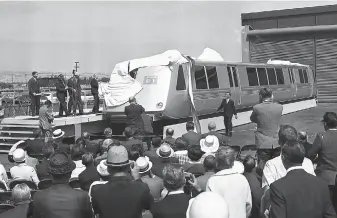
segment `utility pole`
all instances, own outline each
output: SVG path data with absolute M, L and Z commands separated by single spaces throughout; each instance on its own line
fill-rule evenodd
M 81 67 L 79 67 L 79 62 L 75 62 L 75 70 L 77 73 L 77 69 Z

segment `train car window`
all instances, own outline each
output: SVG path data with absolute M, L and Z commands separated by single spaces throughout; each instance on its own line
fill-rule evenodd
M 219 88 L 218 76 L 217 75 L 216 67 L 211 66 L 207 66 L 206 68 L 208 83 L 209 89 L 214 89 Z
M 290 80 L 290 83 L 294 83 L 295 81 L 294 80 L 293 69 L 289 68 L 288 69 L 289 76 Z
M 267 68 L 267 72 L 269 81 L 269 85 L 277 85 L 277 82 L 275 70 L 274 68 Z
M 284 84 L 284 77 L 283 73 L 282 68 L 275 68 L 277 79 L 278 85 L 283 84 Z
M 195 66 L 195 75 L 196 89 L 208 89 L 206 77 L 204 67 L 202 66 Z
M 303 72 L 302 69 L 298 69 L 300 81 L 300 83 L 305 83 L 304 80 Z
M 233 80 L 231 71 L 231 67 L 227 67 L 228 75 L 230 86 L 231 87 L 233 87 Z
M 238 83 L 237 68 L 236 67 L 232 67 L 232 69 L 234 80 L 235 87 L 238 87 Z
M 257 71 L 259 78 L 260 85 L 268 85 L 268 80 L 266 72 L 266 69 L 264 68 L 257 68 Z
M 309 83 L 308 79 L 308 75 L 306 70 L 304 69 L 303 69 L 304 83 Z
M 186 86 L 185 79 L 183 71 L 183 68 L 180 64 L 178 71 L 177 82 L 176 86 L 176 90 L 186 90 Z
M 259 86 L 259 82 L 256 71 L 256 68 L 251 68 L 247 67 L 246 69 L 248 78 L 249 86 Z

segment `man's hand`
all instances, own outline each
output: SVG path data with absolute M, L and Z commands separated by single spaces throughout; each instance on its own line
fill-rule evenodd
M 197 181 L 194 175 L 192 174 L 190 174 L 190 180 L 189 178 L 188 183 L 192 186 L 199 192 L 203 191 L 202 190 L 198 184 L 197 185 Z
M 36 93 L 33 93 L 34 96 L 36 96 Z
M 269 218 L 269 210 L 268 209 L 266 210 L 265 211 L 263 215 L 264 218 Z
M 238 119 L 238 117 L 239 116 L 235 115 L 235 119 Z

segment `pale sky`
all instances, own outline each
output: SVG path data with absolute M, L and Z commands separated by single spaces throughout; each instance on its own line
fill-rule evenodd
M 196 56 L 200 55 L 204 48 L 209 47 L 219 52 L 226 61 L 241 61 L 241 13 L 335 4 L 337 1 L 288 1 L 278 2 L 274 1 L 202 2 L 110 2 L 0 2 L 0 71 L 31 71 L 70 72 L 74 61 L 79 61 L 81 67 L 80 71 L 89 73 L 102 72 L 110 73 L 116 63 L 131 59 L 144 57 L 160 53 L 170 49 L 176 49 L 185 54 Z

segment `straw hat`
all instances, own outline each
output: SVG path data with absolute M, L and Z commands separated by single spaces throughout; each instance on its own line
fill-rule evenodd
M 148 157 L 139 157 L 136 161 L 137 166 L 138 164 L 139 169 L 139 173 L 145 173 L 149 171 L 152 167 L 153 165 L 151 161 L 150 161 Z
M 48 171 L 53 175 L 61 175 L 69 173 L 73 171 L 76 167 L 76 165 L 74 161 L 72 161 L 70 157 L 67 153 L 63 152 L 54 152 L 56 153 L 52 154 L 49 160 Z
M 110 175 L 107 169 L 107 165 L 104 164 L 104 160 L 102 160 L 97 167 L 97 171 L 100 175 L 101 176 L 103 177 L 108 176 Z
M 173 156 L 174 152 L 174 151 L 168 143 L 163 143 L 156 151 L 156 153 L 159 157 L 164 158 L 169 158 Z
M 21 148 L 16 149 L 13 153 L 13 158 L 14 162 L 18 163 L 22 163 L 25 162 L 26 158 L 25 151 Z
M 216 152 L 219 148 L 219 141 L 217 137 L 213 135 L 208 135 L 205 139 L 201 139 L 200 142 L 201 150 L 206 153 L 212 153 Z
M 108 153 L 107 160 L 104 160 L 104 164 L 108 166 L 109 167 L 121 167 L 129 165 L 131 163 L 128 157 L 128 153 L 126 148 L 123 146 L 113 146 L 109 149 Z
M 53 134 L 52 139 L 56 139 L 60 138 L 64 136 L 65 132 L 60 129 L 55 129 L 57 130 L 53 131 Z

